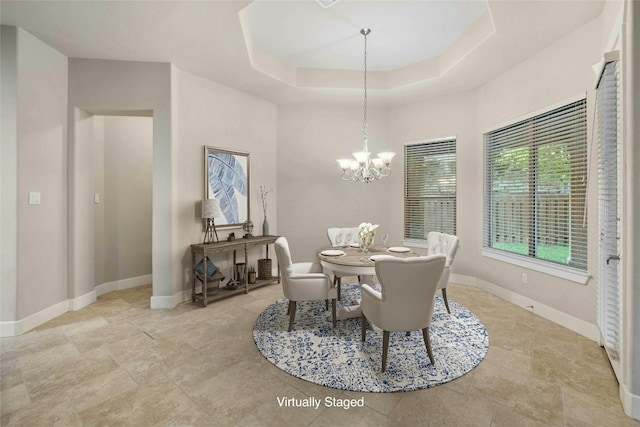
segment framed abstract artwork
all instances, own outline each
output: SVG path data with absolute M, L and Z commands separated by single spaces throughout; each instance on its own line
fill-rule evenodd
M 216 227 L 241 227 L 250 217 L 250 199 L 249 195 L 250 181 L 250 164 L 249 153 L 204 146 L 205 168 L 205 191 L 204 198 L 216 198 L 219 202 L 223 217 L 215 218 Z

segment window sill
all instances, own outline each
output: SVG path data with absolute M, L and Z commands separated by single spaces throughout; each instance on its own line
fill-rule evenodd
M 558 265 L 543 261 L 504 252 L 487 248 L 482 248 L 481 253 L 483 256 L 505 262 L 523 267 L 584 285 L 589 281 L 591 275 L 584 271 L 569 267 Z

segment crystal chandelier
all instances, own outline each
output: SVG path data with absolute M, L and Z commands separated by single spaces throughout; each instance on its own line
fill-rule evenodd
M 396 153 L 390 152 L 383 152 L 378 154 L 378 157 L 371 159 L 371 154 L 368 149 L 367 126 L 368 125 L 367 118 L 367 35 L 372 31 L 368 28 L 363 28 L 360 32 L 364 37 L 364 111 L 363 134 L 363 151 L 352 153 L 355 159 L 338 159 L 337 161 L 342 170 L 341 179 L 348 181 L 352 181 L 368 183 L 382 178 L 388 176 L 391 172 L 389 165 Z

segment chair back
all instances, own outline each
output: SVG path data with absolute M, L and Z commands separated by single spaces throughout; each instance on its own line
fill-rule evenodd
M 375 270 L 381 286 L 382 299 L 381 308 L 382 318 L 377 326 L 390 331 L 415 330 L 427 327 L 430 323 L 433 311 L 436 288 L 443 271 L 446 259 L 444 255 L 437 255 L 409 258 L 384 257 L 376 261 Z
M 283 281 L 287 280 L 291 272 L 292 261 L 289 247 L 287 239 L 284 237 L 280 237 L 275 241 L 274 245 L 278 262 L 280 267 L 283 278 Z
M 327 228 L 327 234 L 328 238 L 332 246 L 344 246 L 347 244 L 346 239 L 346 234 L 351 234 L 351 238 L 350 243 L 359 243 L 359 227 L 344 227 L 342 228 Z M 337 238 L 339 236 L 341 237 L 341 241 L 337 243 Z
M 450 267 L 453 262 L 459 243 L 459 239 L 457 236 L 438 232 L 432 232 L 434 231 L 428 233 L 427 238 L 427 243 L 428 247 L 427 254 L 430 255 L 441 254 L 446 256 L 446 265 Z

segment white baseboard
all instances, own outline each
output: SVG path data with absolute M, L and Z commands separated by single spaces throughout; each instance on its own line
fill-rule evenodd
M 8 337 L 20 335 L 29 331 L 69 311 L 77 311 L 95 302 L 97 297 L 108 292 L 140 286 L 152 282 L 152 274 L 117 281 L 105 283 L 96 287 L 93 291 L 79 297 L 62 301 L 24 318 L 17 321 L 8 321 L 0 322 L 0 337 Z M 175 303 L 167 307 L 161 306 L 151 308 L 171 308 L 178 304 Z M 168 297 L 173 301 L 177 298 L 174 297 Z
M 50 320 L 55 318 L 67 312 L 69 307 L 69 300 L 64 300 L 40 311 L 17 321 L 8 321 L 0 322 L 0 337 L 10 337 L 23 334 L 34 328 L 43 324 Z
M 491 294 L 528 310 L 544 318 L 582 335 L 596 342 L 599 342 L 600 334 L 597 326 L 555 309 L 530 298 L 526 297 L 502 287 L 475 277 L 455 274 L 451 274 L 450 283 L 456 283 L 471 286 L 475 286 L 486 291 Z M 533 309 L 529 308 L 533 305 Z
M 153 309 L 172 308 L 176 305 L 174 302 L 175 296 L 152 296 L 150 299 L 150 308 Z
M 627 385 L 621 383 L 619 389 L 619 394 L 625 414 L 637 420 L 640 420 L 640 396 L 632 394 L 628 389 Z
M 80 297 L 73 299 L 68 300 L 68 305 L 69 311 L 76 311 L 81 309 L 95 302 L 97 297 L 96 289 Z
M 106 293 L 118 290 L 126 289 L 148 284 L 152 283 L 152 274 L 135 277 L 109 282 L 104 283 L 95 287 L 96 292 L 98 296 L 102 295 Z

